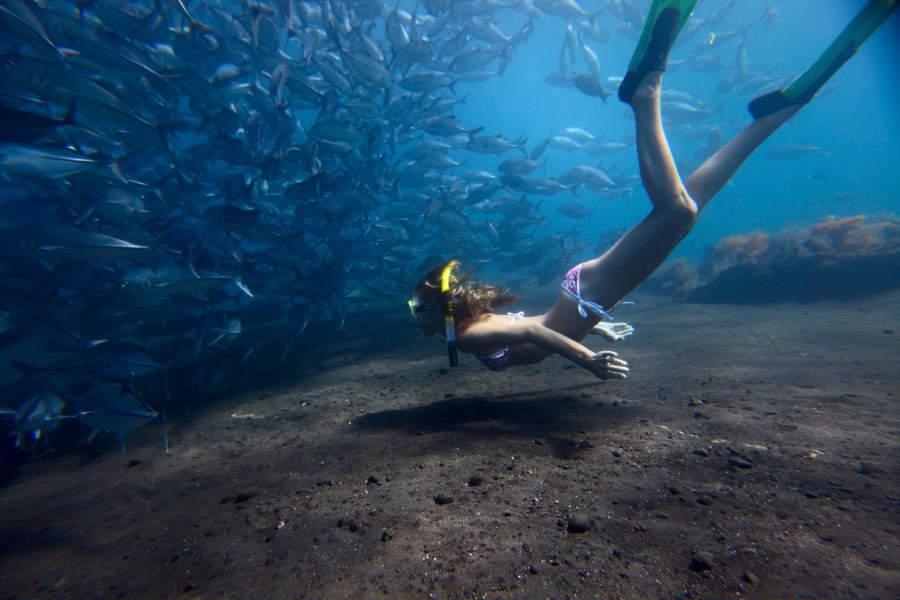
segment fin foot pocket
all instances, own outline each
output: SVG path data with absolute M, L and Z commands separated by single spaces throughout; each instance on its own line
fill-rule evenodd
M 749 103 L 748 109 L 755 120 L 791 106 L 806 104 L 824 85 L 859 49 L 862 44 L 890 15 L 897 6 L 899 0 L 870 0 L 867 4 L 815 62 L 811 67 L 785 88 L 768 93 L 756 98 Z
M 668 55 L 673 45 L 691 12 L 697 0 L 653 0 L 650 7 L 638 44 L 618 92 L 619 100 L 629 105 L 637 88 L 646 75 L 657 70 L 664 71 L 667 63 Z

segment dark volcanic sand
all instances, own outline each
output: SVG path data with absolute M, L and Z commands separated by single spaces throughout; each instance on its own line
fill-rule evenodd
M 493 375 L 465 357 L 461 368 L 449 371 L 441 341 L 422 338 L 401 313 L 359 314 L 349 318 L 346 331 L 295 352 L 277 374 L 246 373 L 256 381 L 217 395 L 204 406 L 177 405 L 169 414 L 170 455 L 161 452 L 161 427 L 152 424 L 132 434 L 124 456 L 111 436 L 36 456 L 0 488 L 0 598 L 144 598 L 611 597 L 897 598 L 900 593 L 897 456 L 900 293 L 857 302 L 751 307 L 670 303 L 636 294 L 637 305 L 620 307 L 617 317 L 635 324 L 636 336 L 614 345 L 590 338 L 592 348 L 613 347 L 632 363 L 627 381 L 603 383 L 559 358 Z

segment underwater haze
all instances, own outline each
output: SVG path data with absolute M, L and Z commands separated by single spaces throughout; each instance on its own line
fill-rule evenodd
M 518 291 L 557 284 L 569 267 L 597 255 L 650 210 L 640 183 L 631 110 L 615 98 L 650 3 L 630 0 L 585 0 L 579 4 L 539 0 L 258 2 L 165 0 L 83 2 L 4 0 L 0 6 L 0 105 L 0 340 L 1 423 L 6 452 L 29 455 L 61 424 L 79 424 L 78 436 L 110 431 L 122 440 L 137 427 L 161 421 L 170 405 L 207 398 L 240 372 L 280 363 L 318 335 L 340 336 L 378 307 L 403 313 L 410 288 L 442 258 L 457 258 L 483 278 Z M 808 105 L 753 155 L 704 213 L 698 226 L 672 256 L 710 282 L 728 266 L 715 263 L 715 249 L 734 248 L 733 260 L 758 259 L 799 239 L 803 257 L 817 251 L 857 259 L 869 249 L 896 257 L 900 151 L 899 17 L 894 13 Z M 701 0 L 672 52 L 664 81 L 663 120 L 680 172 L 685 176 L 749 122 L 748 101 L 787 84 L 811 65 L 864 4 L 863 0 L 756 2 Z M 693 296 L 670 272 L 667 290 Z M 883 272 L 887 288 L 898 275 Z
M 843 216 L 897 212 L 900 171 L 894 166 L 900 155 L 900 112 L 896 108 L 900 46 L 900 21 L 895 14 L 869 39 L 858 54 L 830 80 L 818 97 L 751 157 L 705 211 L 702 220 L 672 256 L 698 257 L 722 237 L 757 230 L 773 232 L 791 225 L 807 225 L 829 215 Z M 776 85 L 785 85 L 810 65 L 866 2 L 862 1 L 701 2 L 695 6 L 694 18 L 676 42 L 664 82 L 664 91 L 688 93 L 700 111 L 696 118 L 681 119 L 662 108 L 667 136 L 683 177 L 711 154 L 703 130 L 712 127 L 722 128 L 726 141 L 751 121 L 746 103 Z M 539 140 L 573 126 L 584 128 L 605 142 L 628 142 L 628 147 L 615 155 L 593 158 L 592 164 L 603 163 L 624 177 L 638 175 L 637 157 L 633 144 L 634 123 L 630 108 L 615 101 L 616 79 L 624 75 L 637 39 L 625 34 L 610 9 L 597 18 L 609 35 L 609 42 L 597 45 L 603 81 L 610 79 L 608 106 L 575 90 L 548 85 L 544 78 L 558 71 L 565 24 L 560 19 L 546 18 L 537 23 L 531 41 L 518 52 L 505 77 L 466 87 L 469 97 L 457 113 L 479 123 L 488 122 L 510 136 Z M 632 197 L 603 202 L 589 221 L 579 224 L 578 232 L 591 244 L 591 232 L 630 226 L 647 213 L 646 196 L 639 191 Z M 729 83 L 738 66 L 739 53 L 746 55 L 747 67 L 761 78 L 742 85 Z M 563 169 L 592 159 L 555 152 L 547 166 Z M 810 151 L 786 158 L 777 151 L 794 146 L 808 146 Z M 703 22 L 724 11 L 726 18 L 712 26 L 704 26 Z M 579 56 L 571 72 L 586 71 L 587 66 Z M 691 67 L 692 58 L 712 66 Z M 584 203 L 596 199 L 584 194 Z

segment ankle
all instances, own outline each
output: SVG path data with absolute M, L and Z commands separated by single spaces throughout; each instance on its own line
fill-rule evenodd
M 763 128 L 769 128 L 774 129 L 779 127 L 792 118 L 806 104 L 794 104 L 786 107 L 766 115 L 754 119 L 754 123 Z
M 663 70 L 656 70 L 647 74 L 635 90 L 631 102 L 632 105 L 645 105 L 651 103 L 658 103 L 661 96 L 661 83 L 663 74 Z

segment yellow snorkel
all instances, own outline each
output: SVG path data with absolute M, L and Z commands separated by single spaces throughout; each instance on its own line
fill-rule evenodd
M 447 294 L 450 288 L 450 279 L 453 269 L 459 266 L 459 262 L 453 259 L 444 269 L 441 275 L 441 291 L 444 304 L 443 308 L 446 331 L 446 337 L 447 341 L 449 362 L 451 367 L 458 367 L 458 355 L 454 321 L 451 303 L 448 301 Z

